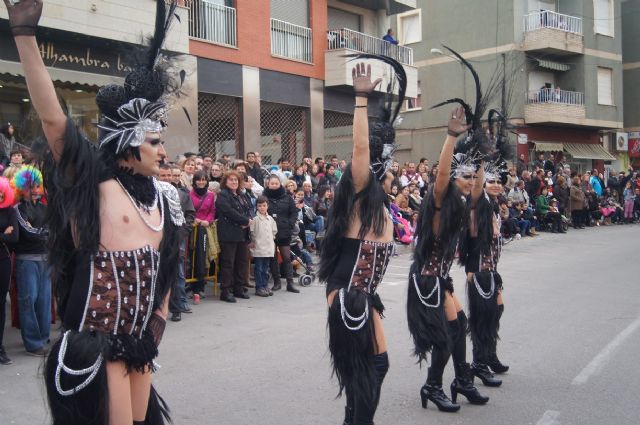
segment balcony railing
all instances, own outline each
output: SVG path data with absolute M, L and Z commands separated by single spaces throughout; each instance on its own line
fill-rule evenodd
M 311 28 L 300 26 L 283 21 L 271 18 L 271 51 L 272 55 L 300 61 L 311 63 L 313 58 L 312 53 L 312 32 Z
M 547 28 L 558 30 L 579 35 L 583 35 L 582 19 L 581 18 L 558 13 L 551 11 L 541 11 L 528 14 L 524 16 L 524 31 L 527 32 Z
M 575 105 L 584 105 L 584 93 L 580 92 L 576 92 L 550 88 L 546 88 L 527 92 L 527 104 L 543 104 L 548 103 L 552 104 Z
M 413 49 L 408 47 L 396 45 L 376 37 L 348 29 L 337 29 L 329 30 L 327 34 L 328 40 L 328 50 L 349 49 L 364 53 L 383 55 L 390 57 L 405 65 L 413 65 Z
M 216 4 L 208 0 L 191 0 L 187 2 L 189 9 L 189 37 L 205 40 L 218 44 L 237 47 L 236 18 L 236 9 L 222 5 Z

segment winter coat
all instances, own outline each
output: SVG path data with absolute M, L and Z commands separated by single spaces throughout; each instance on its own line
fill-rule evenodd
M 250 225 L 251 239 L 254 246 L 251 250 L 252 256 L 260 258 L 269 257 L 273 257 L 275 252 L 275 243 L 274 239 L 278 231 L 277 225 L 274 219 L 269 215 L 257 214 Z
M 268 213 L 275 221 L 277 225 L 278 231 L 276 238 L 278 240 L 288 240 L 292 237 L 294 225 L 296 224 L 298 215 L 298 210 L 292 197 L 285 191 L 283 187 L 276 190 L 269 189 L 265 189 L 264 194 L 268 199 L 269 202 Z
M 554 197 L 558 200 L 559 208 L 563 210 L 567 209 L 569 205 L 569 189 L 566 185 L 562 186 L 555 184 L 553 190 Z
M 205 195 L 201 197 L 193 190 L 189 193 L 195 210 L 195 218 L 201 220 L 207 221 L 208 223 L 212 223 L 215 219 L 216 208 L 215 203 L 215 193 L 207 191 Z
M 579 185 L 572 184 L 570 188 L 570 210 L 574 211 L 584 210 L 585 200 L 585 194 Z
M 237 195 L 227 189 L 222 189 L 215 202 L 217 214 L 218 222 L 217 226 L 218 238 L 220 242 L 244 242 L 248 240 L 248 228 L 242 228 L 242 226 L 248 226 L 250 218 L 250 211 L 251 205 L 244 195 L 241 194 Z

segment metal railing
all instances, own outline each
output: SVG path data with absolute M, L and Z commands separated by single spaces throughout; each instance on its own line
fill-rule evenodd
M 581 18 L 550 11 L 540 11 L 531 13 L 524 16 L 524 30 L 525 32 L 538 30 L 544 28 L 549 28 L 580 35 L 583 35 L 583 24 Z
M 548 103 L 570 105 L 584 105 L 584 93 L 550 88 L 545 88 L 537 90 L 531 90 L 527 92 L 527 104 L 537 104 Z
M 312 29 L 287 22 L 271 18 L 271 51 L 272 55 L 311 63 L 313 58 L 312 55 Z
M 385 40 L 352 30 L 344 28 L 342 29 L 332 29 L 327 32 L 328 42 L 328 50 L 349 49 L 364 53 L 384 55 L 392 58 L 403 64 L 409 65 L 413 65 L 413 49 L 408 47 L 395 45 Z
M 191 0 L 186 3 L 189 8 L 189 36 L 195 38 L 204 40 L 219 44 L 230 46 L 237 47 L 236 16 L 236 9 L 232 7 L 216 4 L 208 0 Z

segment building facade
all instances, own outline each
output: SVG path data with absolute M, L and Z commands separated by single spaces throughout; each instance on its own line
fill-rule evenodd
M 44 3 L 43 13 L 37 35 L 42 58 L 46 65 L 62 102 L 68 113 L 92 140 L 97 138 L 98 109 L 95 103 L 95 95 L 101 86 L 111 83 L 123 84 L 123 78 L 132 66 L 130 53 L 134 44 L 140 43 L 144 35 L 152 34 L 155 21 L 155 1 L 151 0 L 97 2 L 86 0 L 49 0 Z M 0 123 L 12 122 L 17 131 L 17 141 L 28 146 L 40 133 L 40 124 L 32 108 L 15 45 L 9 30 L 6 8 L 0 6 Z M 181 111 L 183 106 L 193 115 L 197 115 L 197 97 L 184 96 L 178 101 L 169 117 L 169 128 L 166 134 L 168 152 L 173 154 L 183 151 L 192 145 L 197 138 L 197 128 L 190 124 Z M 188 55 L 188 26 L 176 20 L 165 46 L 170 53 L 182 55 L 181 64 L 190 76 L 195 73 L 196 60 Z M 183 5 L 176 10 L 181 22 L 187 22 L 188 10 Z M 188 93 L 192 88 L 188 79 L 184 89 Z
M 190 0 L 186 2 L 189 11 L 189 52 L 197 57 L 198 117 L 198 143 L 200 152 L 218 157 L 225 153 L 239 158 L 251 151 L 260 151 L 265 164 L 274 164 L 282 157 L 298 164 L 304 155 L 325 156 L 335 154 L 348 160 L 351 152 L 351 130 L 353 115 L 353 91 L 351 85 L 351 63 L 343 55 L 360 52 L 388 54 L 402 60 L 412 77 L 411 94 L 417 91 L 417 70 L 411 66 L 411 49 L 397 47 L 381 39 L 389 27 L 392 15 L 415 9 L 415 0 L 390 1 L 336 0 L 260 0 Z M 387 76 L 388 72 L 384 67 L 374 65 L 374 76 Z
M 441 45 L 446 45 L 461 53 L 477 70 L 485 90 L 494 94 L 489 106 L 506 109 L 517 128 L 512 138 L 518 154 L 524 154 L 528 158 L 537 152 L 563 153 L 576 171 L 604 167 L 605 163 L 619 166 L 619 158 L 611 153 L 606 139 L 611 132 L 623 128 L 622 51 L 621 20 L 614 18 L 621 15 L 621 0 L 493 0 L 489 2 L 470 2 L 459 0 L 417 0 L 421 12 L 421 40 L 412 45 L 421 89 L 421 104 L 428 106 L 453 97 L 461 97 L 473 103 L 475 88 L 470 74 Z M 419 107 L 407 109 L 399 137 L 402 145 L 401 158 L 417 157 L 437 158 L 444 139 L 449 108 L 445 107 L 434 110 Z M 492 88 L 491 79 L 497 75 L 506 75 L 505 83 Z
M 623 79 L 624 101 L 624 129 L 627 134 L 622 134 L 623 140 L 615 139 L 620 142 L 617 146 L 622 145 L 621 151 L 627 150 L 630 164 L 636 169 L 640 168 L 640 43 L 640 27 L 637 20 L 640 15 L 640 0 L 627 0 L 622 2 L 621 9 L 621 15 L 623 39 Z

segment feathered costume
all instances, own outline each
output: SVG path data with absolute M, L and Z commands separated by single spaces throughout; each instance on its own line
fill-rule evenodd
M 402 65 L 390 58 L 383 56 L 361 54 L 350 56 L 356 59 L 374 59 L 383 61 L 392 68 L 394 76 L 389 83 L 377 121 L 369 124 L 370 171 L 371 176 L 365 188 L 357 194 L 354 190 L 351 163 L 347 167 L 337 186 L 334 201 L 329 211 L 324 246 L 334 248 L 322 250 L 319 274 L 320 279 L 327 282 L 326 296 L 338 289 L 328 312 L 329 346 L 334 374 L 337 378 L 341 394 L 345 391 L 347 399 L 344 424 L 372 424 L 380 396 L 381 387 L 389 365 L 387 353 L 378 353 L 372 316 L 377 313 L 382 317 L 384 307 L 376 290 L 382 279 L 394 249 L 393 241 L 386 243 L 368 241 L 363 238 L 371 231 L 378 235 L 383 235 L 389 214 L 388 197 L 381 185 L 392 164 L 392 156 L 396 148 L 394 125 L 406 92 L 406 75 Z M 362 225 L 357 238 L 345 238 L 350 220 L 354 214 L 358 214 Z M 397 105 L 393 106 L 393 96 L 395 81 L 398 85 Z
M 176 4 L 158 0 L 155 32 L 146 50 L 145 60 L 126 77 L 124 86 L 110 85 L 99 89 L 96 101 L 102 113 L 99 148 L 89 142 L 69 118 L 67 122 L 63 151 L 57 161 L 49 153 L 44 160 L 44 177 L 49 199 L 48 221 L 50 232 L 50 265 L 63 327 L 62 335 L 54 344 L 46 361 L 45 376 L 49 403 L 54 425 L 107 424 L 109 408 L 106 362 L 123 361 L 128 371 L 146 372 L 155 370 L 155 360 L 165 324 L 161 317 L 154 313 L 161 305 L 177 279 L 179 230 L 184 221 L 177 192 L 173 186 L 119 167 L 118 160 L 133 157 L 140 159 L 139 146 L 145 141 L 145 132 L 160 132 L 164 128 L 168 96 L 175 93 L 180 84 L 171 78 L 168 71 L 169 61 L 159 53 L 175 12 Z M 161 218 L 160 226 L 146 225 L 154 231 L 163 232 L 159 250 L 147 245 L 128 251 L 103 251 L 100 245 L 100 195 L 99 184 L 114 178 L 139 210 L 159 210 Z M 144 424 L 162 425 L 169 418 L 167 406 L 152 387 Z

